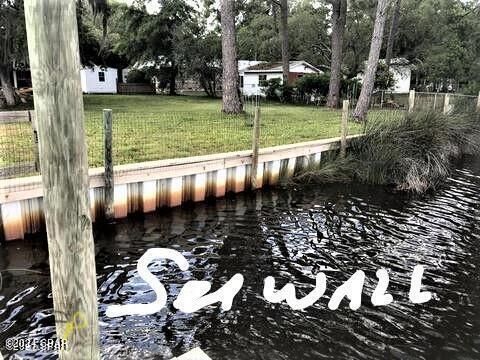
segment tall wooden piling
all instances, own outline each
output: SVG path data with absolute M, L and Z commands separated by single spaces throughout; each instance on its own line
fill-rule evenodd
M 112 121 L 113 123 L 112 110 L 110 109 L 104 109 L 103 112 L 104 134 L 104 166 L 105 170 L 104 174 L 105 180 L 105 218 L 107 221 L 111 221 L 115 218 L 114 209 L 114 171 L 113 166 L 112 143 Z
M 88 191 L 89 181 L 84 125 L 83 102 L 80 79 L 80 62 L 75 0 L 25 0 L 25 13 L 29 53 L 39 139 L 40 166 L 42 175 L 45 217 L 48 239 L 50 270 L 57 337 L 67 340 L 68 346 L 59 353 L 61 359 L 98 359 L 98 315 L 95 258 Z
M 252 155 L 251 178 L 251 187 L 253 191 L 260 187 L 257 183 L 258 161 L 259 152 L 260 144 L 260 106 L 255 106 L 255 112 L 253 128 L 252 143 Z
M 343 103 L 343 107 L 341 125 L 341 135 L 340 154 L 341 158 L 345 158 L 346 156 L 347 141 L 348 131 L 348 124 L 349 108 L 350 104 L 349 100 L 344 100 Z

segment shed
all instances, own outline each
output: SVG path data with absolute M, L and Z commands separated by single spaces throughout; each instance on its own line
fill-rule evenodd
M 116 68 L 102 67 L 96 65 L 89 67 L 83 67 L 80 72 L 82 89 L 83 93 L 92 94 L 98 93 L 111 94 L 116 94 L 117 90 L 118 72 Z

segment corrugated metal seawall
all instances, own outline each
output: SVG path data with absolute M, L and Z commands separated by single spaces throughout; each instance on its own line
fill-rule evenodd
M 189 201 L 202 201 L 209 197 L 222 197 L 227 193 L 235 193 L 250 190 L 251 168 L 251 151 L 239 152 L 135 164 L 115 167 L 114 207 L 116 218 L 123 218 L 131 213 L 142 212 L 147 213 L 163 207 L 175 207 Z M 23 239 L 26 234 L 32 234 L 44 230 L 44 223 L 41 176 L 0 181 L 0 238 L 7 240 Z M 306 167 L 314 164 L 319 165 L 323 152 L 338 149 L 340 138 L 332 139 L 261 149 L 257 172 L 257 186 L 274 186 L 282 179 L 287 179 Z M 103 216 L 104 210 L 103 169 L 90 169 L 90 197 L 92 220 L 100 220 Z

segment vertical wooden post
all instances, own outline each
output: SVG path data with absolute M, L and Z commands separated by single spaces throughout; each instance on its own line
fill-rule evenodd
M 477 103 L 476 110 L 479 114 L 480 112 L 480 91 L 477 99 Z
M 345 158 L 346 156 L 347 141 L 348 131 L 348 127 L 349 105 L 349 100 L 344 100 L 343 103 L 342 119 L 341 124 L 341 137 L 340 154 L 341 158 Z
M 434 98 L 433 111 L 436 111 L 437 101 L 437 93 L 435 93 Z
M 95 257 L 89 201 L 89 179 L 84 125 L 83 100 L 80 79 L 80 62 L 75 0 L 25 0 L 25 13 L 27 36 L 39 138 L 40 161 L 44 198 L 43 202 L 48 240 L 50 271 L 57 337 L 67 340 L 68 347 L 59 352 L 60 359 L 98 359 L 98 314 Z
M 450 105 L 450 94 L 446 93 L 445 96 L 444 105 L 443 114 L 447 114 L 449 113 L 451 108 Z
M 32 129 L 32 133 L 33 147 L 34 157 L 35 171 L 38 172 L 40 171 L 39 150 L 38 132 L 37 127 L 35 114 L 34 113 L 33 115 L 31 111 L 28 111 L 28 117 L 31 124 Z
M 413 112 L 414 111 L 415 101 L 415 97 L 416 93 L 415 90 L 410 90 L 409 99 L 409 113 Z
M 252 190 L 256 190 L 258 188 L 257 179 L 258 159 L 260 143 L 260 106 L 255 106 L 255 112 L 253 128 L 252 143 L 252 155 L 251 178 L 251 186 Z
M 107 221 L 111 221 L 115 218 L 114 211 L 114 179 L 112 147 L 112 109 L 104 109 L 103 112 L 104 134 L 104 166 L 105 170 L 104 174 L 105 182 L 105 218 Z

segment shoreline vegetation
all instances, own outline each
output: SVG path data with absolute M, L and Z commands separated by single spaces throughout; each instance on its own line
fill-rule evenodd
M 343 158 L 338 154 L 333 155 L 325 160 L 320 169 L 309 168 L 295 178 L 293 182 L 312 183 L 347 183 L 356 182 L 373 185 L 383 185 L 392 187 L 397 191 L 421 194 L 439 187 L 450 175 L 456 161 L 467 155 L 480 155 L 480 117 L 478 113 L 469 113 L 453 112 L 447 115 L 431 111 L 419 111 L 400 117 L 387 115 L 365 124 L 365 136 L 352 139 L 347 156 Z

